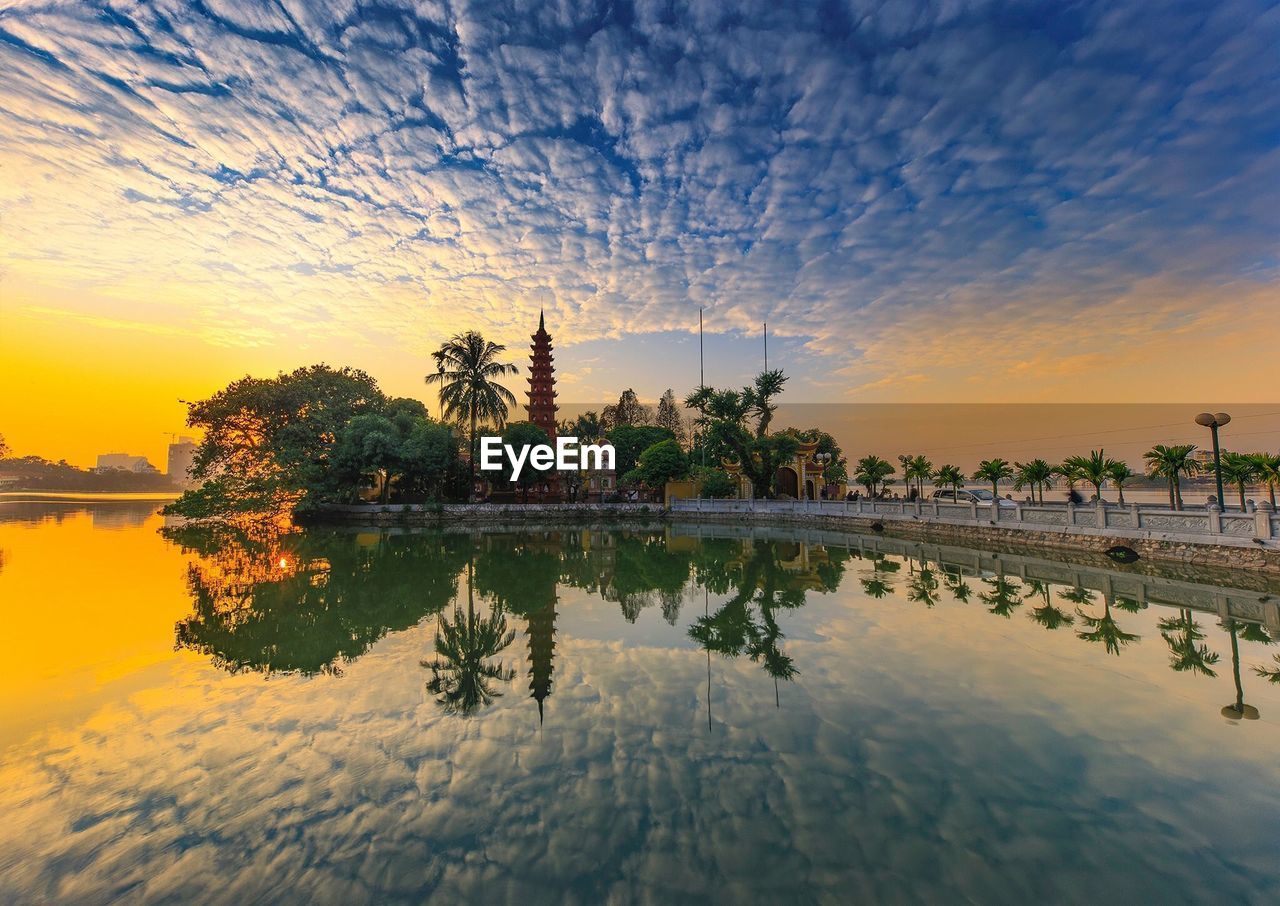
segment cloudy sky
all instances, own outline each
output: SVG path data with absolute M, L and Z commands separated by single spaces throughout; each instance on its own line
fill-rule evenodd
M 454 331 L 474 327 L 523 348 L 541 306 L 557 338 L 567 400 L 606 400 L 628 385 L 649 396 L 695 384 L 697 309 L 706 307 L 710 380 L 737 384 L 759 365 L 759 324 L 769 322 L 771 362 L 792 372 L 795 400 L 1172 401 L 1201 397 L 1210 382 L 1229 400 L 1271 401 L 1280 371 L 1264 350 L 1280 338 L 1280 56 L 1280 8 L 1264 2 L 886 3 L 497 3 L 384 1 L 0 2 L 0 301 L 4 315 L 2 379 L 36 382 L 55 403 L 128 401 L 131 437 L 180 425 L 179 396 L 204 395 L 231 378 L 323 360 L 369 368 L 391 391 L 421 395 L 426 353 Z M 35 409 L 8 401 L 0 416 L 34 445 Z

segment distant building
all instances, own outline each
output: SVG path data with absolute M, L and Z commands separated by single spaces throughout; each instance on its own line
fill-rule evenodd
M 167 474 L 176 484 L 187 485 L 191 483 L 191 471 L 197 446 L 193 438 L 182 437 L 177 441 L 168 446 Z
M 116 471 L 124 471 L 139 474 L 159 474 L 159 470 L 148 461 L 145 456 L 137 456 L 125 453 L 99 454 L 94 472 L 105 473 Z

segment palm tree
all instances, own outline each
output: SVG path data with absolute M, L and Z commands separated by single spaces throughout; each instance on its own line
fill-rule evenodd
M 1250 455 L 1229 451 L 1221 454 L 1221 473 L 1224 480 L 1237 485 L 1241 511 L 1246 508 L 1246 485 L 1256 480 L 1258 472 L 1256 460 Z M 1225 507 L 1225 501 L 1220 501 L 1220 505 Z
M 901 457 L 904 468 L 904 477 L 910 486 L 913 482 L 919 496 L 923 498 L 925 481 L 932 479 L 933 475 L 933 464 L 924 454 L 907 457 Z
M 518 373 L 517 365 L 496 361 L 506 346 L 485 340 L 476 330 L 456 335 L 432 354 L 438 371 L 425 377 L 426 383 L 442 385 L 439 396 L 445 418 L 457 420 L 469 418 L 469 442 L 472 483 L 474 487 L 477 455 L 477 424 L 480 419 L 492 421 L 501 429 L 509 413 L 509 407 L 516 405 L 516 398 L 507 388 L 497 382 L 499 378 Z
M 1063 468 L 1070 471 L 1075 479 L 1086 481 L 1095 487 L 1096 499 L 1102 500 L 1101 493 L 1102 484 L 1111 477 L 1111 469 L 1116 465 L 1116 461 L 1105 457 L 1105 450 L 1094 450 L 1087 456 L 1076 456 L 1068 457 L 1063 463 Z
M 1079 470 L 1069 462 L 1063 462 L 1053 468 L 1053 473 L 1055 477 L 1059 477 L 1066 480 L 1068 487 L 1068 493 L 1073 492 L 1075 483 L 1082 480 Z
M 877 497 L 877 488 L 891 475 L 897 471 L 891 463 L 873 454 L 859 459 L 856 464 L 855 479 L 867 489 L 869 496 Z
M 1053 466 L 1043 459 L 1035 459 L 1027 463 L 1015 463 L 1014 489 L 1019 491 L 1024 487 L 1030 487 L 1033 502 L 1035 502 L 1036 492 L 1039 488 L 1039 503 L 1044 504 L 1044 490 L 1051 483 L 1055 473 Z
M 1277 505 L 1276 490 L 1280 482 L 1280 454 L 1270 454 L 1265 452 L 1252 454 L 1256 469 L 1257 479 L 1267 487 L 1271 505 L 1274 511 Z
M 988 612 L 1009 619 L 1013 610 L 1024 602 L 1019 592 L 1019 586 L 1007 579 L 1003 573 L 998 573 L 994 578 L 982 580 L 992 589 L 989 593 L 980 593 L 979 598 L 990 607 Z
M 438 659 L 419 663 L 433 672 L 427 687 L 447 713 L 467 716 L 483 705 L 487 706 L 501 694 L 489 685 L 494 681 L 511 682 L 517 671 L 487 661 L 510 645 L 516 635 L 514 630 L 508 630 L 502 607 L 498 604 L 487 618 L 477 618 L 474 606 L 474 579 L 473 564 L 468 562 L 468 606 L 465 614 L 456 606 L 452 621 L 442 614 L 438 619 L 434 649 Z
M 999 481 L 1013 478 L 1014 474 L 1012 466 L 1006 461 L 1001 458 L 995 458 L 988 460 L 983 460 L 971 477 L 975 480 L 982 480 L 989 481 L 992 485 L 993 497 L 999 499 L 998 486 Z
M 1273 655 L 1273 660 L 1277 663 L 1277 668 L 1273 669 L 1260 665 L 1256 665 L 1252 668 L 1258 676 L 1267 678 L 1269 682 L 1280 684 L 1280 654 Z
M 934 475 L 934 487 L 951 487 L 953 500 L 958 499 L 958 491 L 964 482 L 964 474 L 957 466 L 948 464 L 940 467 Z
M 1171 509 L 1182 510 L 1182 501 L 1180 490 L 1180 476 L 1185 475 L 1191 477 L 1199 472 L 1201 466 L 1191 457 L 1196 448 L 1194 444 L 1179 444 L 1169 446 L 1157 444 L 1144 454 L 1148 474 L 1153 477 L 1161 477 L 1167 479 Z
M 1108 476 L 1115 486 L 1118 492 L 1118 501 L 1120 505 L 1125 505 L 1123 490 L 1124 483 L 1135 476 L 1135 474 L 1126 462 L 1113 460 L 1108 472 Z

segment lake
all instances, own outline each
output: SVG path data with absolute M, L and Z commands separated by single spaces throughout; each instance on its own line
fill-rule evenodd
M 616 531 L 557 528 L 459 533 L 314 529 L 281 534 L 166 527 L 155 502 L 0 502 L 0 902 L 523 902 L 1280 902 L 1280 686 L 1260 670 L 1280 670 L 1279 583 L 1261 576 L 918 544 L 879 536 L 674 524 Z

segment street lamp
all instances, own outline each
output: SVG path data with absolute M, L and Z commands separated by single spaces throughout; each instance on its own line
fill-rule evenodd
M 1212 413 L 1204 412 L 1196 416 L 1195 420 L 1196 424 L 1210 428 L 1212 438 L 1218 505 L 1220 509 L 1225 509 L 1225 500 L 1221 469 L 1221 461 L 1218 432 L 1219 428 L 1226 426 L 1231 420 L 1231 416 L 1223 412 Z
M 827 452 L 819 453 L 814 456 L 815 461 L 820 465 L 820 479 L 824 489 L 827 482 L 825 472 L 826 467 L 832 460 L 832 454 Z

